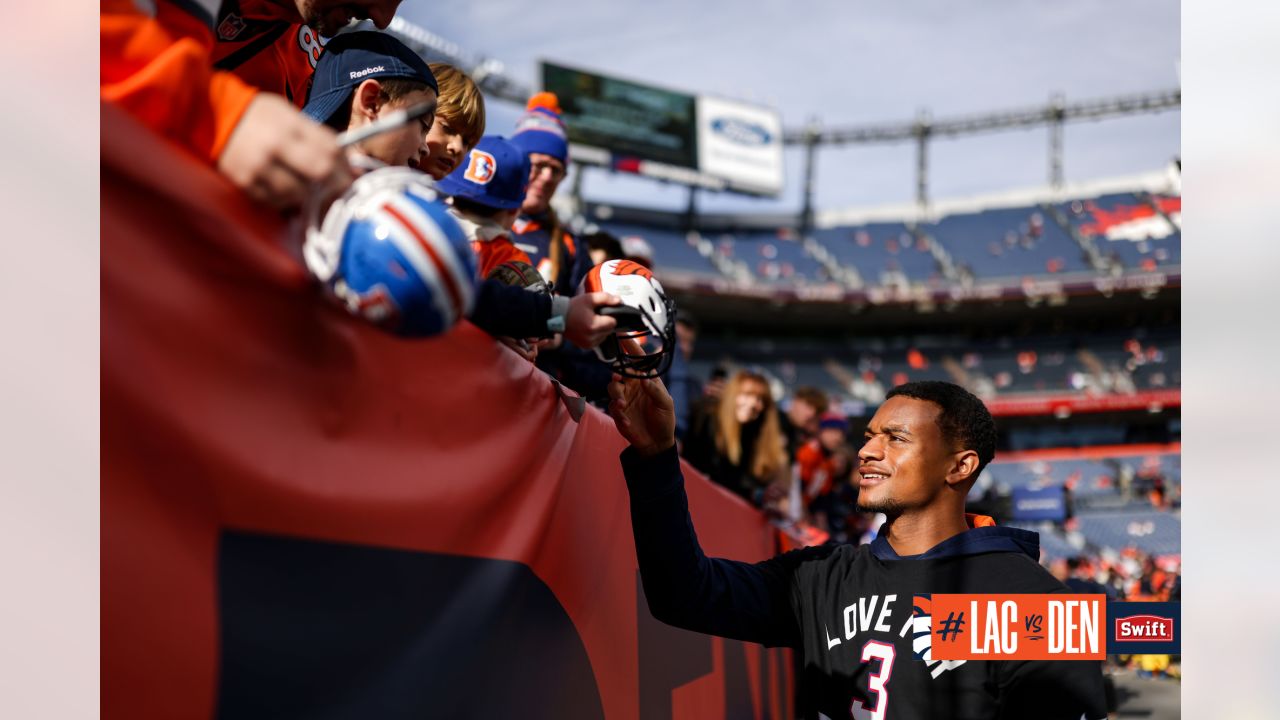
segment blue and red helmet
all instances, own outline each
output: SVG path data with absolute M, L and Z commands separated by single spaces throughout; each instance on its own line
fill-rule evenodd
M 333 202 L 318 229 L 313 223 L 307 230 L 303 253 L 307 268 L 348 311 L 399 336 L 426 337 L 444 333 L 472 310 L 478 282 L 475 259 L 469 241 L 424 174 L 410 168 L 384 167 L 361 175 L 344 195 Z

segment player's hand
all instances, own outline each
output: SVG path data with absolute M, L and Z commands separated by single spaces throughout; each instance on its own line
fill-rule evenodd
M 314 189 L 330 197 L 340 194 L 352 183 L 352 172 L 332 130 L 308 119 L 283 97 L 270 93 L 259 93 L 250 103 L 230 137 L 217 163 L 218 170 L 255 200 L 283 210 L 297 209 Z
M 579 294 L 571 299 L 566 319 L 565 338 L 580 348 L 589 349 L 598 345 L 615 331 L 617 322 L 615 318 L 597 315 L 596 307 L 619 305 L 620 299 L 616 296 L 602 292 Z
M 610 401 L 609 412 L 619 431 L 640 455 L 650 456 L 665 451 L 675 445 L 675 414 L 673 401 L 661 381 L 655 378 L 643 379 L 623 378 L 615 373 L 608 387 Z

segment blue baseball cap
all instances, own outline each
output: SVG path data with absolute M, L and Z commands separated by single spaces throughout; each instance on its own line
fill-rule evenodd
M 436 183 L 437 189 L 444 194 L 468 199 L 482 205 L 499 209 L 512 209 L 520 207 L 523 202 L 530 172 L 530 161 L 525 153 L 511 142 L 501 136 L 489 135 L 483 137 L 460 165 L 449 175 Z
M 427 63 L 416 53 L 394 37 L 386 33 L 365 31 L 340 34 L 327 42 L 315 69 L 302 113 L 324 124 L 349 100 L 356 87 L 367 78 L 399 78 L 423 82 L 438 94 L 438 84 Z

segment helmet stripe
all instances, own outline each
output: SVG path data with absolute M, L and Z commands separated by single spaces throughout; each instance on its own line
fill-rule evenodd
M 474 254 L 464 233 L 459 233 L 464 245 L 456 247 L 443 223 L 456 221 L 440 204 L 441 217 L 435 217 L 423 203 L 413 201 L 407 196 L 390 198 L 390 202 L 415 225 L 440 253 L 439 258 L 451 273 L 461 292 L 463 303 L 457 311 L 460 316 L 469 314 L 473 304 L 477 281 Z
M 434 264 L 441 278 L 452 301 L 455 312 L 459 314 L 463 312 L 466 305 L 461 291 L 456 280 L 450 271 L 449 266 L 444 263 L 433 246 L 417 227 L 412 223 L 398 210 L 389 203 L 384 203 L 382 209 L 401 224 L 416 241 L 424 248 Z

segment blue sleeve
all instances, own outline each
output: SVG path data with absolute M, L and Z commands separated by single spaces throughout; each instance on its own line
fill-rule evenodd
M 530 292 L 520 287 L 506 285 L 498 281 L 486 279 L 480 283 L 472 312 L 469 318 L 474 324 L 492 335 L 517 338 L 548 337 L 552 334 L 547 330 L 547 322 L 551 314 L 551 298 L 543 294 Z
M 797 568 L 803 561 L 829 554 L 829 549 L 815 548 L 794 551 L 757 564 L 706 557 L 700 547 L 689 512 L 678 456 L 674 448 L 647 459 L 629 448 L 620 455 L 631 499 L 631 517 L 642 584 L 652 616 L 664 623 L 693 631 L 772 646 L 801 647 L 801 632 L 792 601 L 792 591 Z

